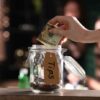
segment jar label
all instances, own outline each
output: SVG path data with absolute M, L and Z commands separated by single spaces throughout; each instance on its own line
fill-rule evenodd
M 59 69 L 56 56 L 55 53 L 47 52 L 45 55 L 44 62 L 43 60 L 44 72 L 44 80 L 46 84 L 52 84 L 50 85 L 54 84 L 58 84 L 60 79 L 59 80 L 60 76 L 59 73 Z

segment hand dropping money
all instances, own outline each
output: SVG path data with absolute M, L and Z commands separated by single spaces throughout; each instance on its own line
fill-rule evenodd
M 55 28 L 59 28 L 56 23 L 56 25 L 48 24 L 46 24 L 46 25 L 37 39 L 38 41 L 47 46 L 55 46 L 61 44 L 67 40 L 63 37 L 59 35 L 55 34 L 49 32 L 50 29 Z

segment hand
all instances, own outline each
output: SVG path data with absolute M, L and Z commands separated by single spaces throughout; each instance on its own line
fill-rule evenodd
M 84 43 L 94 43 L 100 41 L 100 30 L 95 30 L 97 31 L 93 30 L 89 30 L 87 29 L 83 26 L 81 24 L 75 17 L 67 16 L 59 16 L 55 17 L 48 22 L 49 23 L 54 25 L 57 24 L 61 27 L 52 29 L 51 28 L 50 32 L 56 34 L 67 37 L 67 38 L 72 40 L 72 41 Z
M 48 22 L 49 23 L 54 25 L 58 24 L 59 28 L 55 28 L 50 30 L 50 32 L 56 34 L 67 37 L 67 38 L 72 40 L 75 41 L 82 41 L 80 40 L 82 36 L 83 39 L 82 34 L 84 31 L 85 30 L 86 30 L 79 22 L 75 17 L 63 16 L 58 16 L 56 17 L 55 17 Z

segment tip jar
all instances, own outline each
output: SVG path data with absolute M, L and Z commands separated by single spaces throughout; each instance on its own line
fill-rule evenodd
M 57 91 L 62 88 L 63 84 L 63 57 L 61 53 L 62 48 L 61 45 L 55 46 L 47 47 L 43 45 L 31 45 L 33 46 L 29 48 L 28 63 L 29 61 L 30 71 L 30 81 L 31 87 L 33 92 L 38 93 L 47 92 L 51 92 L 49 93 Z

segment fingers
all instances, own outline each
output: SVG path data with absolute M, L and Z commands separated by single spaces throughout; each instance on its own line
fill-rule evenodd
M 55 34 L 61 35 L 62 36 L 66 36 L 66 31 L 62 29 L 56 28 L 52 28 L 54 29 L 50 29 L 49 32 Z
M 58 23 L 61 24 L 68 24 L 68 20 L 67 22 L 68 18 L 65 16 L 57 16 L 55 17 L 48 22 L 49 23 L 54 25 Z

